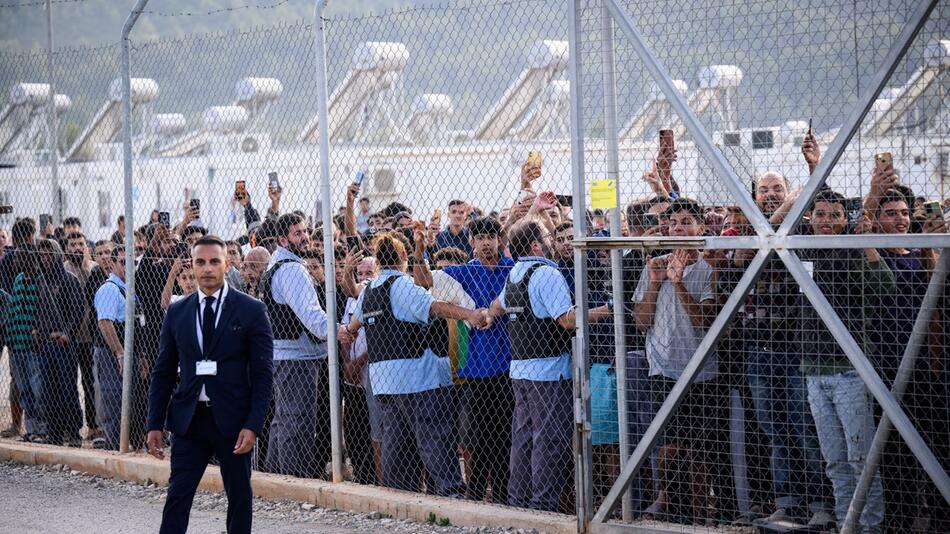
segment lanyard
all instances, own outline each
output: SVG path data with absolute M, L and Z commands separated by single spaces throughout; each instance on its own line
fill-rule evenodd
M 222 300 L 221 295 L 224 289 L 223 285 L 215 294 L 216 302 L 213 308 L 214 312 L 215 321 L 217 321 L 218 315 L 222 304 Z M 201 312 L 201 302 L 206 297 L 202 297 L 202 299 L 199 299 L 197 305 L 197 312 L 199 328 L 203 330 L 203 315 Z

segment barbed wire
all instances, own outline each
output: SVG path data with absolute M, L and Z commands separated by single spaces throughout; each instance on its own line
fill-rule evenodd
M 204 12 L 189 11 L 167 12 L 155 10 L 143 10 L 141 14 L 146 14 L 164 17 L 199 16 L 208 16 L 221 13 L 238 11 L 248 9 L 256 9 L 265 10 L 274 9 L 284 5 L 289 4 L 291 0 L 281 0 L 276 2 L 267 4 L 248 4 L 237 6 L 225 7 Z M 38 0 L 36 1 L 25 2 L 10 4 L 0 4 L 0 9 L 11 8 L 45 7 L 47 3 L 45 0 Z M 51 0 L 50 4 L 65 4 L 84 3 L 91 0 Z

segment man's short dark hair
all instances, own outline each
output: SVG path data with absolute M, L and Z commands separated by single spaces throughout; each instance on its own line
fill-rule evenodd
M 539 242 L 544 243 L 542 227 L 537 223 L 532 221 L 517 226 L 509 235 L 510 249 L 515 259 L 533 255 L 532 246 L 533 242 Z
M 501 224 L 496 219 L 489 217 L 478 217 L 470 221 L 467 226 L 469 236 L 483 235 L 498 236 L 501 234 Z
M 114 244 L 111 240 L 107 239 L 103 239 L 96 241 L 94 244 L 94 248 L 97 248 L 101 246 L 108 245 L 110 246 L 110 250 L 113 246 L 114 248 Z
M 879 201 L 878 208 L 879 210 L 883 209 L 884 205 L 888 203 L 903 202 L 910 208 L 912 207 L 912 203 L 904 193 L 898 189 L 894 188 L 890 188 L 881 197 Z
M 698 223 L 703 224 L 704 222 L 703 208 L 698 202 L 692 199 L 684 197 L 680 197 L 672 201 L 667 211 L 667 213 L 671 215 L 680 211 L 686 211 L 696 218 Z
M 453 199 L 448 203 L 448 207 L 451 208 L 459 205 L 463 206 L 467 203 L 465 201 L 458 199 Z
M 444 247 L 435 252 L 432 257 L 433 264 L 436 264 L 441 261 L 448 261 L 455 265 L 462 265 L 468 262 L 469 257 L 466 252 L 456 247 Z
M 555 233 L 559 233 L 567 229 L 572 229 L 573 227 L 573 222 L 571 221 L 566 221 L 559 224 L 555 227 Z
M 234 240 L 230 240 L 225 242 L 226 248 L 235 247 L 238 251 L 239 256 L 240 256 L 242 260 L 244 255 L 241 248 L 241 244 L 238 242 Z
M 66 237 L 67 241 L 75 239 L 81 239 L 85 241 L 86 237 L 85 236 L 82 232 L 77 232 L 76 231 L 69 233 Z
M 66 217 L 63 221 L 63 227 L 70 226 L 77 226 L 81 227 L 82 225 L 81 220 L 77 217 Z
M 196 241 L 192 247 L 192 250 L 197 247 L 203 245 L 213 245 L 221 247 L 227 253 L 227 246 L 224 240 L 218 236 L 209 234 L 203 236 Z
M 36 221 L 28 216 L 15 221 L 11 228 L 11 239 L 12 243 L 15 247 L 19 247 L 34 241 L 34 237 L 37 231 Z
M 110 253 L 110 258 L 112 262 L 116 262 L 119 255 L 121 254 L 125 254 L 126 250 L 124 245 L 118 245 L 113 248 Z
M 815 206 L 818 202 L 833 204 L 839 204 L 845 211 L 847 204 L 847 200 L 843 195 L 830 189 L 821 189 L 816 195 L 811 205 L 810 210 L 813 210 Z
M 201 226 L 186 226 L 182 233 L 182 237 L 183 239 L 187 238 L 196 233 L 202 236 L 208 236 L 208 230 Z
M 300 224 L 304 222 L 304 217 L 296 213 L 286 213 L 288 214 L 281 215 L 277 221 L 276 237 L 288 237 L 290 231 L 290 227 Z
M 648 212 L 652 204 L 648 201 L 641 201 L 639 202 L 632 202 L 626 206 L 626 217 L 628 226 L 633 227 L 642 228 L 646 226 L 644 219 L 644 215 Z
M 398 213 L 403 211 L 411 213 L 412 210 L 407 206 L 403 204 L 397 202 L 393 202 L 388 205 L 379 212 L 379 214 L 386 218 L 391 217 Z
M 905 184 L 896 184 L 890 189 L 896 191 L 903 195 L 906 198 L 904 200 L 909 208 L 913 208 L 915 205 L 916 196 L 912 188 Z
M 359 199 L 360 204 L 361 203 L 368 203 L 370 202 L 369 198 L 365 197 L 363 197 Z

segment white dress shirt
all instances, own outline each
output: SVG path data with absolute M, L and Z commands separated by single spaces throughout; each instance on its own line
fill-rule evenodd
M 196 312 L 196 331 L 199 351 L 203 353 L 203 334 L 201 324 L 203 313 L 208 302 L 208 297 L 199 289 L 198 291 L 199 305 Z M 215 329 L 217 327 L 229 288 L 226 280 L 224 285 L 216 292 L 212 295 L 216 298 L 213 304 L 215 308 Z M 199 401 L 210 401 L 203 384 L 199 397 Z

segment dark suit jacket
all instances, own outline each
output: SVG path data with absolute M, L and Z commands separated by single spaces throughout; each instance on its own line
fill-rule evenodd
M 205 384 L 216 425 L 224 436 L 236 436 L 245 428 L 260 434 L 272 394 L 273 338 L 271 326 L 263 303 L 230 286 L 207 357 L 217 362 L 217 374 L 213 376 L 196 376 L 196 362 L 204 359 L 199 348 L 196 327 L 196 316 L 199 291 L 170 306 L 161 328 L 159 352 L 151 376 L 147 422 L 148 430 L 162 430 L 167 416 L 167 429 L 180 436 L 187 432 L 195 410 L 201 388 Z M 182 369 L 179 382 L 177 369 Z

